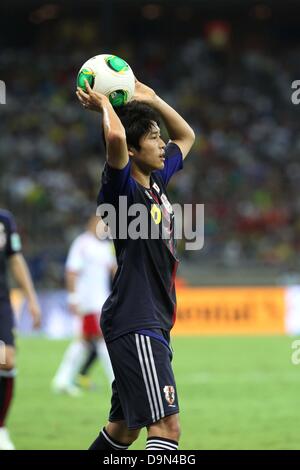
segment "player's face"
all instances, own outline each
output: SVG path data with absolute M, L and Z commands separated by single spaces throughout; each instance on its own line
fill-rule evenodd
M 159 170 L 164 168 L 164 162 L 165 158 L 164 151 L 166 144 L 162 139 L 160 135 L 160 129 L 158 125 L 153 121 L 153 126 L 149 132 L 141 138 L 140 143 L 140 149 L 134 152 L 134 156 L 135 162 L 141 166 L 147 171 Z

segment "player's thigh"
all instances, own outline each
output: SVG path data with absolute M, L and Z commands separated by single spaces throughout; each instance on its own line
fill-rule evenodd
M 0 369 L 3 370 L 10 370 L 14 368 L 15 366 L 15 350 L 14 346 L 5 345 L 5 344 L 0 342 Z
M 171 365 L 172 354 L 169 348 L 160 341 L 151 337 L 134 333 L 130 333 L 119 338 L 107 344 L 114 372 L 118 396 L 125 421 L 129 429 L 138 429 L 152 425 L 167 416 L 174 415 L 179 412 L 177 392 L 174 376 Z M 116 421 L 114 418 L 109 421 Z

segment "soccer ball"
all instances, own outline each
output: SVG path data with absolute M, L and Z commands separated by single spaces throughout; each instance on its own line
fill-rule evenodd
M 86 61 L 81 68 L 77 77 L 77 86 L 86 92 L 85 79 L 87 80 L 92 89 L 107 96 L 114 107 L 115 107 L 127 104 L 131 99 L 134 93 L 135 87 L 135 78 L 131 68 L 122 58 L 109 54 L 100 54 Z

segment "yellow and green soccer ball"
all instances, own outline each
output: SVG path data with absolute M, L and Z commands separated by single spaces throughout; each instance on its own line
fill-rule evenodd
M 77 80 L 77 86 L 86 91 L 85 80 L 86 79 L 92 89 L 107 96 L 114 107 L 125 105 L 130 101 L 134 93 L 135 87 L 135 78 L 132 70 L 128 63 L 116 55 L 106 54 L 102 54 L 93 57 L 85 62 L 78 73 Z

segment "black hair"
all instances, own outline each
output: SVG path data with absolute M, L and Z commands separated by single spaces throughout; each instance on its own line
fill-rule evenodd
M 127 144 L 133 147 L 137 150 L 140 150 L 140 139 L 152 129 L 154 121 L 159 127 L 159 116 L 157 112 L 149 105 L 145 103 L 134 100 L 123 106 L 115 108 L 115 110 L 125 129 Z

